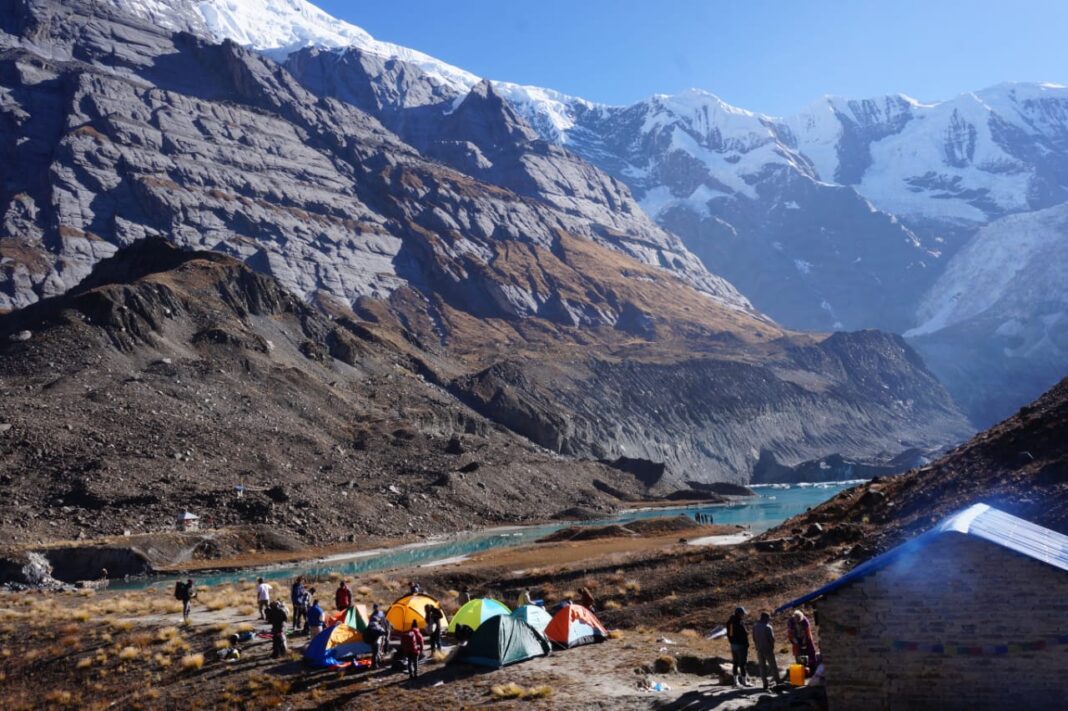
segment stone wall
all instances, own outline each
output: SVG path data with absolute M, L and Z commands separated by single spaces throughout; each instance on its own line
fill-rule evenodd
M 1037 651 L 1010 650 L 1007 654 L 972 656 L 894 649 L 893 640 L 924 644 L 989 645 L 1033 642 L 1068 634 L 1068 573 L 984 541 L 961 534 L 947 533 L 876 573 L 836 591 L 817 603 L 817 620 L 826 672 L 828 698 L 831 711 L 930 709 L 1039 709 L 1068 708 L 1068 645 L 1052 645 Z

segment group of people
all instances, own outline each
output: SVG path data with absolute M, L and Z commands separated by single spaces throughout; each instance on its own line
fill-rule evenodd
M 732 674 L 735 686 L 752 687 L 748 676 L 749 632 L 745 622 L 748 612 L 744 607 L 737 607 L 725 626 L 732 657 Z M 757 622 L 752 625 L 752 636 L 757 655 L 758 667 L 764 690 L 769 687 L 769 675 L 775 684 L 781 680 L 775 657 L 775 635 L 769 612 L 762 612 Z M 795 610 L 787 620 L 787 637 L 795 662 L 804 666 L 811 671 L 817 668 L 819 660 L 810 622 L 800 610 Z

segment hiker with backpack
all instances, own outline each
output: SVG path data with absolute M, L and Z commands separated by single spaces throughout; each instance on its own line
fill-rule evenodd
M 174 593 L 175 599 L 181 601 L 183 605 L 182 616 L 183 614 L 183 623 L 188 623 L 191 611 L 191 601 L 198 596 L 192 579 L 188 579 L 184 583 L 180 581 L 176 583 Z
M 424 639 L 418 627 L 417 623 L 413 622 L 410 629 L 401 636 L 401 653 L 406 663 L 409 679 L 414 679 L 418 677 L 418 665 L 420 657 L 424 650 Z

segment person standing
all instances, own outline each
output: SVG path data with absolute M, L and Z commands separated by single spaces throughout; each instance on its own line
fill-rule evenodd
M 752 636 L 757 655 L 759 669 L 761 676 L 764 690 L 769 688 L 768 677 L 769 672 L 776 685 L 779 681 L 779 673 L 775 656 L 775 642 L 774 631 L 770 622 L 770 614 L 766 611 L 761 613 L 759 621 L 753 625 Z
M 325 613 L 318 600 L 316 598 L 307 609 L 305 620 L 308 634 L 313 639 L 323 630 L 323 626 Z
M 372 658 L 371 663 L 372 669 L 378 669 L 381 664 L 381 657 L 383 648 L 388 642 L 388 634 L 385 625 L 385 617 L 377 609 L 377 604 L 375 612 L 379 615 L 372 614 L 370 618 L 366 629 L 363 634 L 365 642 L 371 646 L 372 652 Z
M 302 620 L 305 620 L 307 610 L 305 597 L 306 593 L 303 576 L 298 576 L 292 585 L 291 590 L 291 602 L 293 606 L 292 630 L 296 631 Z
M 261 576 L 257 583 L 257 602 L 260 619 L 267 620 L 267 611 L 270 605 L 271 587 Z
M 277 600 L 270 603 L 265 617 L 271 626 L 272 648 L 272 658 L 278 658 L 283 656 L 287 653 L 285 631 L 285 625 L 289 618 L 287 611 L 280 601 Z
M 414 679 L 418 677 L 418 667 L 419 659 L 424 650 L 424 639 L 418 627 L 417 623 L 413 622 L 410 629 L 402 635 L 401 642 L 401 652 L 406 662 L 409 679 Z
M 431 655 L 435 651 L 440 651 L 442 648 L 441 640 L 442 636 L 442 623 L 444 615 L 440 608 L 432 604 L 427 603 L 424 608 L 424 618 L 426 622 Z
M 335 603 L 337 611 L 343 611 L 348 609 L 352 604 L 352 595 L 346 581 L 342 580 L 339 585 L 335 593 Z
M 749 638 L 744 622 L 747 612 L 744 607 L 737 607 L 725 626 L 732 656 L 732 673 L 734 677 L 734 686 L 750 686 L 747 675 Z
M 189 579 L 183 584 L 180 583 L 177 597 L 182 603 L 183 608 L 182 613 L 184 624 L 188 624 L 191 611 L 191 603 L 193 599 L 197 597 L 197 593 L 193 579 Z

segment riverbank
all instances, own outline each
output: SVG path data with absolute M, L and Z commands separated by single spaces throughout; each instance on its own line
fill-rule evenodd
M 525 589 L 548 605 L 574 597 L 583 586 L 593 593 L 600 618 L 614 631 L 609 641 L 492 672 L 428 660 L 422 678 L 415 684 L 389 671 L 318 672 L 303 667 L 296 652 L 281 660 L 269 659 L 269 642 L 256 638 L 242 649 L 241 661 L 229 665 L 217 659 L 217 650 L 234 631 L 263 631 L 256 617 L 254 578 L 201 588 L 189 626 L 180 625 L 179 605 L 166 584 L 143 590 L 68 593 L 0 592 L 0 692 L 8 708 L 71 707 L 308 708 L 373 705 L 381 711 L 511 703 L 497 698 L 503 686 L 546 695 L 523 702 L 523 707 L 649 709 L 655 704 L 697 704 L 729 709 L 790 702 L 790 698 L 720 684 L 728 650 L 725 640 L 704 638 L 739 603 L 753 610 L 769 608 L 828 575 L 815 551 L 786 555 L 758 551 L 754 546 L 692 546 L 690 540 L 731 535 L 732 528 L 669 519 L 636 526 L 636 537 L 596 536 L 580 540 L 548 541 L 482 552 L 462 561 L 435 567 L 410 567 L 347 578 L 357 603 L 387 603 L 404 593 L 408 580 L 418 580 L 451 613 L 459 606 L 462 590 L 511 602 Z M 336 571 L 310 579 L 328 605 L 341 574 Z M 274 595 L 286 596 L 288 580 L 277 582 Z M 292 637 L 294 651 L 307 640 Z

